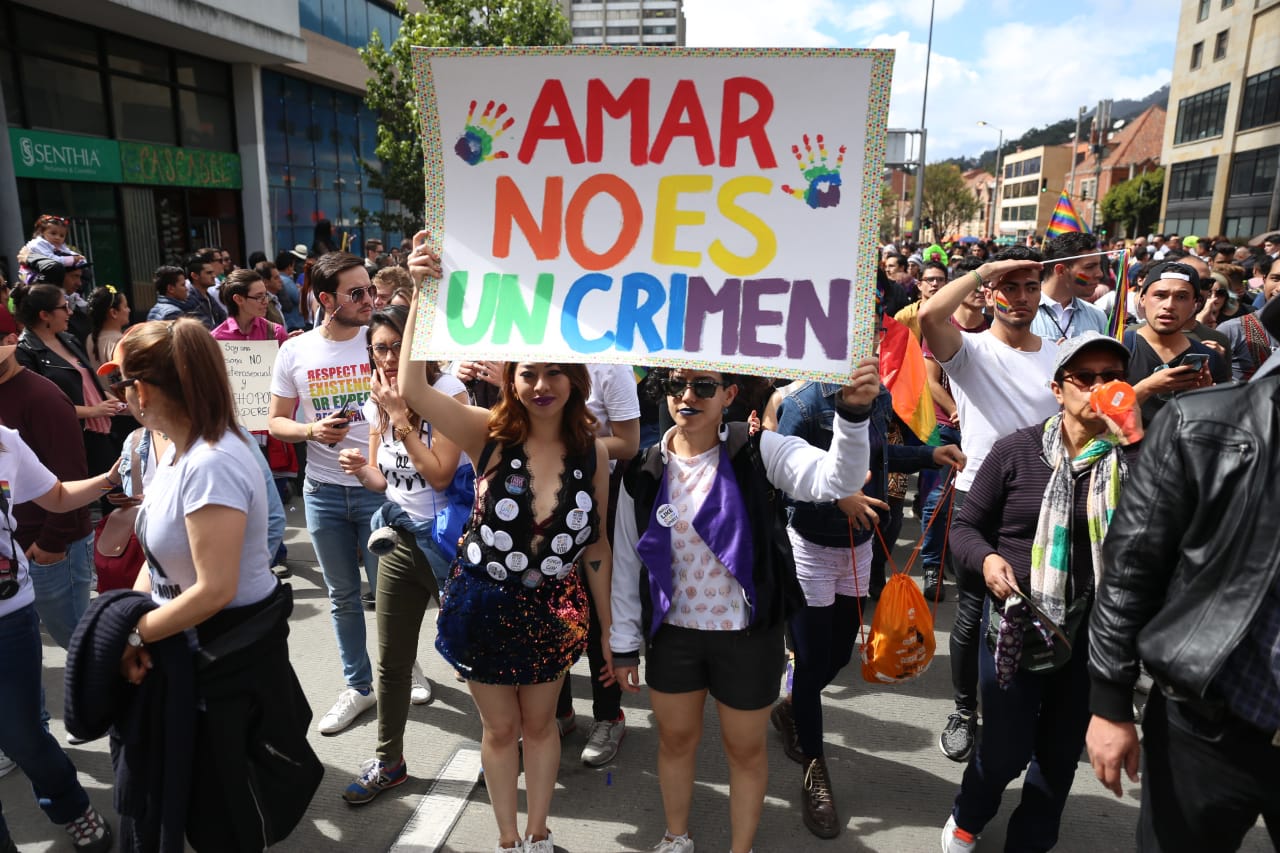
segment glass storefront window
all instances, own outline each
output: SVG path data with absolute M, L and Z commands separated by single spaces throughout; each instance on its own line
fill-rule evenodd
M 107 120 L 100 75 L 96 70 L 91 70 L 33 56 L 24 56 L 22 60 L 22 75 L 28 123 L 33 128 L 101 136 L 107 136 Z
M 229 69 L 227 65 L 188 54 L 178 53 L 176 59 L 177 82 L 181 85 L 226 94 L 230 94 Z
M 321 0 L 321 8 L 322 18 L 321 33 L 329 38 L 345 43 L 344 37 L 346 28 L 345 11 L 345 0 Z
M 154 46 L 113 35 L 107 42 L 107 63 L 109 69 L 147 78 L 155 82 L 172 80 L 167 52 L 157 50 Z
M 63 19 L 55 21 L 32 10 L 17 8 L 15 12 L 16 32 L 14 43 L 34 46 L 38 45 L 41 52 L 56 57 L 95 66 L 99 65 L 99 57 L 96 34 L 92 29 Z
M 346 16 L 347 24 L 345 41 L 349 46 L 358 48 L 367 45 L 369 41 L 369 26 L 366 0 L 346 0 Z
M 321 0 L 299 0 L 299 23 L 301 28 L 320 33 L 322 27 Z
M 7 123 L 11 126 L 21 126 L 22 122 L 21 102 L 13 66 L 13 57 L 8 51 L 0 50 L 0 89 L 2 89 L 5 102 L 5 115 Z
M 230 101 L 222 96 L 186 90 L 179 90 L 179 104 L 182 127 L 182 144 L 186 146 L 225 151 L 235 150 L 233 134 L 232 113 Z
M 111 101 L 117 138 L 168 144 L 177 144 L 172 99 L 172 89 L 164 85 L 149 83 L 116 75 L 110 77 Z

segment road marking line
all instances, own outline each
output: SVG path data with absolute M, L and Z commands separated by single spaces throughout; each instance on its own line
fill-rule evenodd
M 436 853 L 444 844 L 468 802 L 472 790 L 480 777 L 481 767 L 480 750 L 473 745 L 459 748 L 446 763 L 389 849 L 389 853 Z

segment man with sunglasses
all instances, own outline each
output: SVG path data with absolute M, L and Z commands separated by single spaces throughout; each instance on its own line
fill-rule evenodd
M 968 275 L 961 276 L 936 293 L 920 310 L 920 323 L 926 344 L 949 377 L 962 432 L 962 446 L 968 462 L 956 478 L 952 518 L 960 513 L 967 493 L 995 441 L 1020 428 L 1043 422 L 1059 409 L 1048 383 L 1054 375 L 1057 344 L 1030 331 L 1040 304 L 1042 257 L 1036 250 L 1016 246 L 1003 250 Z M 978 630 L 986 589 L 980 576 L 957 570 L 958 604 L 950 641 L 950 657 L 956 708 L 939 738 L 941 752 L 956 762 L 966 761 L 973 750 L 976 735 L 978 695 Z M 951 317 L 975 288 L 986 288 L 994 311 L 992 328 L 978 334 L 963 334 L 951 321 Z
M 361 410 L 370 393 L 372 373 L 364 330 L 373 312 L 372 287 L 361 258 L 345 252 L 331 252 L 318 259 L 310 272 L 311 290 L 324 309 L 325 322 L 313 330 L 291 338 L 282 345 L 273 372 L 269 427 L 273 437 L 289 443 L 307 443 L 304 498 L 307 525 L 328 590 L 333 622 L 346 685 L 332 708 L 320 719 L 318 731 L 332 735 L 348 727 L 361 713 L 375 707 L 372 666 L 367 651 L 359 562 L 363 563 L 371 594 L 376 588 L 377 557 L 366 548 L 371 516 L 382 505 L 382 496 L 365 489 L 354 475 L 343 472 L 338 455 L 346 449 L 368 452 L 370 430 Z

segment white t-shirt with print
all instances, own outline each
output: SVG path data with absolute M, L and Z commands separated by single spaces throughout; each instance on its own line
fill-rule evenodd
M 386 500 L 399 504 L 411 518 L 418 521 L 429 520 L 448 503 L 445 494 L 432 488 L 414 465 L 402 441 L 396 440 L 389 428 L 380 438 L 375 464 L 387 480 Z M 442 373 L 432 387 L 451 397 L 466 392 L 465 385 L 455 375 Z M 379 419 L 376 403 L 370 399 L 364 404 L 364 418 L 375 429 Z M 419 435 L 427 446 L 431 446 L 432 428 L 424 421 L 419 428 Z M 460 455 L 459 465 L 472 464 L 465 453 Z
M 598 420 L 597 435 L 601 437 L 613 436 L 611 423 L 639 419 L 640 407 L 634 371 L 629 365 L 613 364 L 587 364 L 587 368 L 591 379 L 591 393 L 586 403 L 587 408 Z M 610 471 L 615 468 L 617 460 L 610 460 Z
M 281 346 L 275 363 L 271 387 L 271 394 L 284 398 L 297 398 L 301 404 L 296 419 L 304 424 L 317 421 L 339 412 L 346 404 L 350 404 L 350 426 L 344 439 L 331 448 L 318 440 L 309 442 L 307 449 L 306 477 L 317 482 L 353 487 L 361 486 L 356 478 L 343 472 L 338 462 L 339 452 L 349 448 L 367 452 L 369 445 L 369 429 L 363 409 L 371 390 L 372 371 L 366 346 L 366 334 L 362 328 L 350 340 L 339 342 L 323 337 L 317 329 L 287 340 Z
M 146 490 L 135 531 L 159 565 L 150 564 L 153 600 L 162 605 L 196 583 L 195 565 L 185 517 L 207 506 L 229 507 L 246 513 L 246 527 L 238 564 L 239 578 L 235 596 L 226 607 L 238 607 L 259 602 L 272 593 L 278 583 L 269 569 L 272 557 L 268 545 L 268 510 L 266 483 L 254 455 L 261 453 L 256 446 L 245 441 L 238 432 L 230 431 L 214 444 L 200 439 L 175 462 L 176 447 L 171 447 L 155 470 L 154 477 Z
M 744 589 L 694 529 L 691 522 L 698 509 L 709 495 L 717 476 L 721 448 L 718 444 L 710 450 L 688 459 L 672 453 L 666 471 L 669 501 L 679 514 L 679 520 L 671 527 L 673 601 L 663 621 L 681 627 L 700 630 L 741 630 L 749 624 Z
M 0 518 L 0 559 L 16 561 L 16 566 L 11 568 L 19 585 L 17 593 L 7 600 L 0 600 L 0 617 L 6 616 L 34 603 L 34 590 L 29 577 L 27 559 L 15 536 L 17 525 L 13 510 L 16 505 L 30 501 L 49 492 L 58 482 L 57 477 L 44 466 L 36 455 L 23 440 L 17 431 L 0 426 L 0 492 L 5 497 L 6 511 Z
M 1030 352 L 1014 349 L 987 332 L 973 334 L 961 333 L 961 348 L 949 361 L 940 362 L 949 379 L 959 415 L 963 449 L 967 459 L 965 469 L 956 476 L 955 488 L 964 492 L 970 488 L 983 461 L 996 440 L 1021 428 L 1042 422 L 1060 410 L 1049 386 L 1053 376 L 1058 347 L 1055 342 L 1042 337 L 1039 352 Z

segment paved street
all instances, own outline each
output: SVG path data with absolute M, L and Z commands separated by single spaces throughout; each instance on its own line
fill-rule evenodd
M 820 842 L 805 829 L 800 818 L 801 769 L 786 758 L 771 729 L 769 793 L 755 849 L 759 851 L 934 851 L 963 769 L 940 755 L 935 739 L 949 709 L 947 642 L 953 604 L 941 605 L 937 629 L 937 655 L 925 677 L 903 686 L 883 687 L 865 683 L 854 665 L 825 694 L 830 770 L 844 831 L 835 842 Z M 338 795 L 376 745 L 376 723 L 372 712 L 337 737 L 312 736 L 312 740 L 327 773 L 303 823 L 278 850 L 312 852 L 334 850 L 381 851 L 391 848 L 440 770 L 460 748 L 475 748 L 481 728 L 468 694 L 432 647 L 434 629 L 425 630 L 418 657 L 437 690 L 433 705 L 411 708 L 405 741 L 411 780 L 363 807 L 349 808 Z M 629 730 L 618 759 L 608 768 L 590 771 L 577 762 L 591 718 L 585 659 L 573 671 L 579 730 L 566 738 L 551 826 L 559 849 L 576 853 L 646 850 L 659 840 L 664 828 L 655 764 L 656 734 L 644 693 L 625 698 Z M 318 719 L 343 687 L 323 584 L 302 525 L 301 501 L 295 498 L 289 513 L 289 542 L 296 605 L 290 642 L 295 667 Z M 1132 851 L 1137 789 L 1127 785 L 1125 798 L 1117 801 L 1096 782 L 1083 762 L 1065 816 L 1059 850 L 1068 853 Z M 714 709 L 709 708 L 691 827 L 701 853 L 728 851 L 726 769 L 720 749 Z M 13 837 L 23 852 L 69 850 L 63 831 L 50 825 L 36 807 L 21 771 L 0 780 L 0 796 Z M 441 851 L 492 851 L 496 836 L 483 786 L 477 785 Z M 97 807 L 111 814 L 111 770 L 105 741 L 68 748 Z M 62 741 L 63 651 L 46 638 L 44 665 L 53 732 Z M 979 845 L 979 850 L 1002 850 L 1003 827 L 1018 797 L 1015 788 Z M 1261 853 L 1270 847 L 1261 826 L 1250 835 L 1244 851 Z M 443 819 L 444 807 L 422 817 L 428 823 Z M 370 650 L 374 648 L 373 616 L 368 614 Z M 898 552 L 904 557 L 912 543 L 903 541 Z M 904 536 L 917 529 L 909 518 Z

